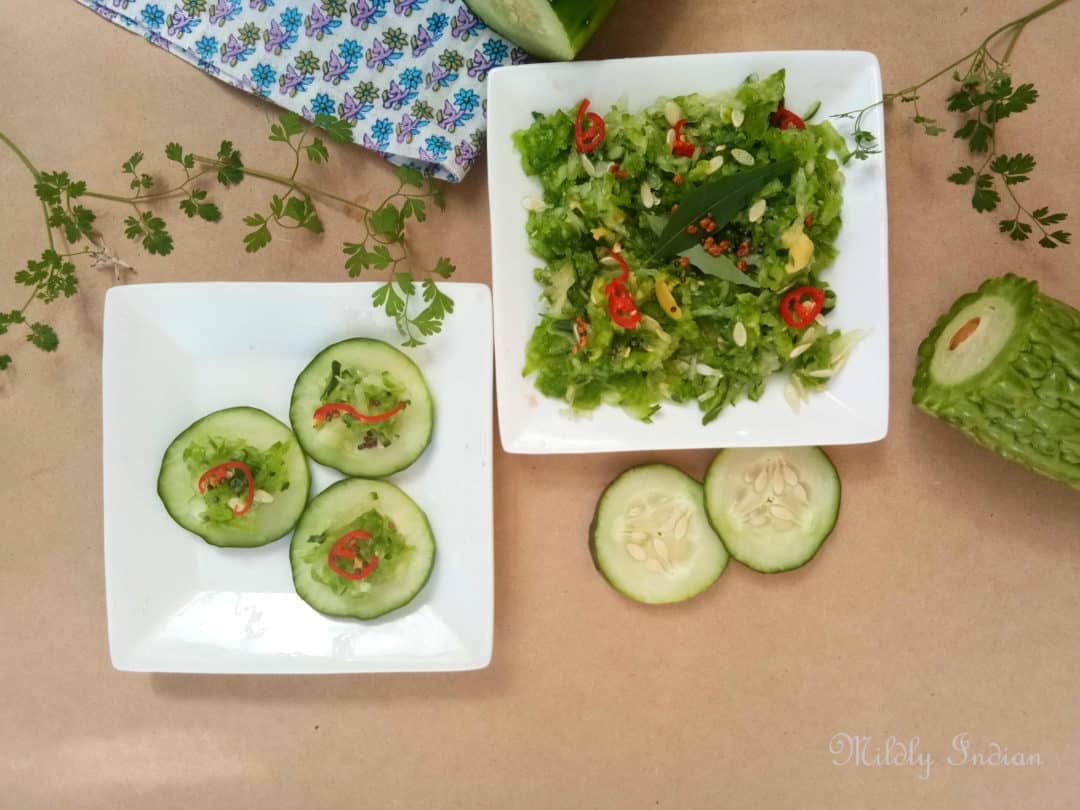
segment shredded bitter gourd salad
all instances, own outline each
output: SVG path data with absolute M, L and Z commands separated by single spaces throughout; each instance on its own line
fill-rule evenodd
M 584 98 L 576 108 L 535 115 L 532 126 L 513 135 L 525 173 L 540 179 L 544 196 L 525 200 L 530 249 L 546 263 L 535 271 L 547 307 L 527 346 L 524 374 L 536 374 L 535 384 L 544 395 L 565 400 L 574 410 L 589 411 L 604 403 L 619 406 L 634 417 L 648 422 L 664 402 L 697 402 L 707 423 L 741 398 L 760 399 L 770 374 L 788 372 L 787 399 L 796 410 L 810 390 L 823 387 L 844 361 L 858 335 L 829 330 L 825 316 L 837 305 L 836 296 L 821 276 L 837 256 L 834 244 L 841 226 L 844 141 L 828 122 L 816 123 L 784 107 L 784 71 L 762 79 L 751 77 L 734 91 L 713 96 L 695 94 L 661 100 L 635 114 L 617 105 L 601 117 Z

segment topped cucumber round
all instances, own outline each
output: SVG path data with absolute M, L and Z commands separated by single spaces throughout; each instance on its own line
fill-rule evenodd
M 289 549 L 294 583 L 298 595 L 314 609 L 327 615 L 371 619 L 403 606 L 418 594 L 430 576 L 436 553 L 435 541 L 426 515 L 403 491 L 388 482 L 348 478 L 331 486 L 312 500 L 297 526 Z
M 188 427 L 170 444 L 163 457 L 158 480 L 158 494 L 173 520 L 214 546 L 251 547 L 263 545 L 286 535 L 295 525 L 305 507 L 309 491 L 310 477 L 307 461 L 291 430 L 266 412 L 250 407 L 236 407 L 213 412 Z
M 431 440 L 433 421 L 433 407 L 430 394 L 419 368 L 402 352 L 379 340 L 356 338 L 333 344 L 319 353 L 299 375 L 294 386 L 290 410 L 290 419 L 301 445 L 312 459 L 350 476 L 383 477 L 408 467 L 420 456 Z
M 705 503 L 710 522 L 733 558 L 752 569 L 764 573 L 784 572 L 802 566 L 814 556 L 835 525 L 840 505 L 840 481 L 834 466 L 826 454 L 817 447 L 723 449 L 711 463 L 705 478 Z
M 614 588 L 631 598 L 644 603 L 657 604 L 685 601 L 702 592 L 718 579 L 727 564 L 728 554 L 707 520 L 701 484 L 674 467 L 664 464 L 648 464 L 627 469 L 606 488 L 597 505 L 590 536 L 590 550 L 596 567 Z

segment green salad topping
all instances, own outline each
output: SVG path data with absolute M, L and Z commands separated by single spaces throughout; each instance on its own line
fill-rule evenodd
M 324 405 L 346 404 L 363 416 L 372 418 L 378 421 L 365 421 L 352 415 L 346 410 L 333 412 L 333 418 L 340 417 L 342 423 L 353 434 L 359 450 L 390 446 L 400 435 L 401 411 L 410 403 L 403 399 L 406 391 L 405 387 L 386 371 L 372 371 L 359 368 L 343 367 L 339 361 L 334 359 L 326 386 L 322 393 L 321 400 Z
M 634 417 L 648 422 L 664 402 L 698 402 L 706 423 L 740 398 L 760 399 L 770 374 L 788 372 L 788 399 L 795 408 L 809 390 L 823 386 L 845 359 L 853 338 L 828 329 L 824 316 L 836 306 L 836 296 L 820 276 L 836 257 L 835 241 L 841 226 L 843 140 L 828 122 L 807 123 L 783 107 L 784 71 L 761 80 L 751 77 L 733 92 L 662 99 L 636 114 L 617 105 L 603 116 L 603 137 L 598 139 L 594 123 L 582 138 L 584 108 L 534 114 L 534 124 L 513 134 L 526 173 L 540 179 L 544 197 L 525 201 L 530 249 L 545 263 L 533 273 L 542 286 L 545 309 L 527 347 L 524 374 L 534 374 L 537 389 L 584 412 L 605 403 L 618 406 Z
M 406 565 L 415 548 L 407 543 L 404 537 L 384 514 L 375 509 L 370 509 L 358 518 L 346 525 L 333 528 L 307 538 L 300 556 L 303 561 L 311 565 L 310 573 L 313 579 L 329 588 L 338 595 L 356 597 L 367 593 L 381 584 L 395 581 L 401 568 Z M 329 562 L 330 553 L 339 538 L 355 530 L 370 534 L 370 539 L 361 540 L 356 545 L 357 558 L 364 563 L 377 556 L 377 562 L 369 575 L 361 579 L 351 579 L 341 576 L 331 569 Z
M 252 508 L 256 510 L 265 499 L 258 491 L 270 495 L 289 489 L 287 455 L 292 441 L 279 441 L 262 451 L 239 439 L 228 439 L 220 437 L 209 437 L 203 441 L 194 441 L 184 449 L 183 458 L 195 482 L 209 470 L 227 462 L 242 462 L 250 470 L 254 482 L 255 494 Z M 213 525 L 224 525 L 243 518 L 234 511 L 236 500 L 243 501 L 249 492 L 245 476 L 238 474 L 231 474 L 224 478 L 221 486 L 209 485 L 201 496 L 207 508 L 201 519 Z

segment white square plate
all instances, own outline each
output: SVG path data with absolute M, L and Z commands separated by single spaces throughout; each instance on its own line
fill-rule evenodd
M 524 174 L 510 135 L 532 124 L 532 113 L 576 107 L 584 96 L 590 99 L 592 109 L 601 113 L 623 99 L 633 112 L 651 104 L 660 96 L 718 92 L 735 88 L 752 72 L 764 76 L 784 67 L 787 72 L 786 105 L 798 112 L 821 100 L 819 120 L 873 103 L 882 96 L 878 59 L 866 52 L 759 52 L 697 55 L 575 63 L 525 65 L 498 69 L 489 76 L 488 139 L 497 397 L 501 439 L 505 451 L 517 453 L 568 453 L 711 447 L 821 445 L 868 442 L 882 439 L 887 432 L 889 361 L 887 230 L 884 154 L 847 166 L 838 259 L 826 273 L 840 304 L 828 318 L 832 328 L 869 330 L 869 335 L 854 349 L 844 370 L 796 414 L 783 398 L 784 379 L 774 377 L 759 402 L 743 401 L 725 410 L 715 421 L 704 427 L 696 404 L 665 404 L 650 425 L 634 420 L 620 410 L 603 405 L 592 417 L 568 417 L 565 402 L 543 397 L 522 373 L 527 342 L 541 315 L 540 290 L 531 273 L 542 261 L 529 252 L 523 199 L 540 195 L 540 183 Z M 864 126 L 883 142 L 883 118 L 880 107 L 864 118 Z
M 335 341 L 358 336 L 381 338 L 396 346 L 401 342 L 392 324 L 371 305 L 372 283 L 294 284 L 204 283 L 114 287 L 106 297 L 103 363 L 104 542 L 109 642 L 113 665 L 120 670 L 234 673 L 315 673 L 462 670 L 485 667 L 491 659 L 493 619 L 493 567 L 491 369 L 491 306 L 488 288 L 474 284 L 448 284 L 456 312 L 425 347 L 405 350 L 422 369 L 435 402 L 436 422 L 432 444 L 412 467 L 390 478 L 426 510 L 439 549 L 431 578 L 412 604 L 371 622 L 325 617 L 309 607 L 294 592 L 288 553 L 290 536 L 257 549 L 214 548 L 172 522 L 159 500 L 155 487 L 162 455 L 175 436 L 197 418 L 220 408 L 247 404 L 265 410 L 287 424 L 291 389 L 297 375 L 318 351 Z M 312 461 L 312 497 L 343 476 Z

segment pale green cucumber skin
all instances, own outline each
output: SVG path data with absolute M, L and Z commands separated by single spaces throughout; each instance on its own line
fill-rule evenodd
M 257 408 L 243 406 L 219 410 L 201 417 L 186 428 L 172 441 L 163 456 L 157 483 L 158 495 L 166 511 L 178 525 L 215 547 L 253 548 L 269 544 L 287 535 L 297 523 L 306 506 L 310 490 L 310 471 L 307 460 L 295 436 L 287 426 L 268 413 Z M 170 502 L 168 476 L 173 465 L 185 465 L 182 458 L 183 448 L 198 437 L 213 420 L 227 415 L 249 415 L 260 420 L 268 420 L 280 429 L 280 440 L 289 440 L 293 443 L 288 455 L 289 489 L 276 495 L 275 504 L 261 505 L 251 516 L 256 522 L 264 510 L 288 499 L 296 501 L 295 514 L 257 532 L 241 523 L 239 528 L 203 526 L 191 520 L 191 516 L 180 509 L 180 504 Z M 197 478 L 191 476 L 191 498 L 197 494 Z M 303 497 L 295 498 L 301 492 Z
M 412 465 L 424 452 L 432 440 L 434 420 L 434 404 L 421 370 L 408 356 L 383 341 L 366 338 L 352 338 L 330 345 L 318 353 L 298 376 L 294 386 L 290 406 L 290 420 L 297 438 L 307 455 L 316 462 L 352 477 L 381 478 L 401 471 Z M 374 448 L 356 452 L 353 445 L 326 447 L 319 440 L 318 432 L 312 427 L 312 415 L 321 402 L 305 393 L 304 388 L 312 383 L 310 375 L 320 374 L 324 365 L 328 374 L 329 363 L 344 351 L 374 351 L 390 359 L 414 376 L 414 385 L 399 379 L 407 388 L 407 395 L 412 402 L 401 417 L 409 420 L 398 439 L 388 448 Z M 321 390 L 321 379 L 315 379 L 312 391 Z M 410 444 L 413 448 L 402 454 L 401 448 Z
M 835 485 L 835 496 L 827 503 L 813 503 L 813 508 L 829 516 L 826 522 L 812 535 L 804 538 L 804 551 L 778 565 L 766 565 L 746 554 L 728 528 L 720 518 L 714 495 L 713 477 L 718 474 L 727 450 L 722 450 L 715 456 L 706 473 L 704 484 L 706 510 L 712 527 L 726 547 L 730 556 L 745 567 L 762 574 L 774 574 L 790 572 L 803 567 L 814 558 L 834 530 L 839 517 L 842 495 L 842 482 L 833 462 L 825 451 L 817 447 L 801 448 L 817 451 L 831 470 L 831 479 Z
M 1065 303 L 1039 293 L 1037 283 L 1011 273 L 985 281 L 976 291 L 960 297 L 940 319 L 919 346 L 917 368 L 913 382 L 913 402 L 918 408 L 949 423 L 986 448 L 1037 473 L 1080 490 L 1080 312 Z M 960 311 L 987 294 L 1011 300 L 1017 310 L 1014 332 L 996 357 L 979 373 L 957 385 L 945 386 L 934 380 L 929 368 L 938 339 Z
M 606 530 L 601 517 L 606 499 L 630 478 L 648 473 L 652 470 L 677 473 L 685 481 L 685 485 L 692 488 L 697 495 L 696 500 L 701 510 L 701 516 L 708 525 L 704 502 L 704 494 L 700 483 L 682 471 L 670 465 L 657 463 L 638 465 L 625 470 L 608 484 L 598 500 L 590 526 L 588 546 L 591 558 L 596 569 L 612 588 L 624 596 L 639 603 L 652 605 L 675 604 L 689 600 L 709 589 L 720 577 L 726 569 L 729 556 L 717 536 L 716 540 L 721 549 L 723 558 L 714 575 L 704 580 L 696 586 L 680 592 L 677 597 L 666 601 L 646 601 L 617 579 L 611 576 L 605 565 L 598 547 L 598 535 Z
M 533 38 L 531 31 L 516 26 L 506 18 L 502 0 L 464 0 L 470 9 L 490 28 L 533 55 L 547 60 L 562 61 L 572 61 L 602 24 L 615 5 L 616 0 L 534 0 L 535 4 L 550 6 L 551 11 L 557 16 L 566 37 L 566 43 L 541 42 Z
M 329 616 L 367 620 L 378 618 L 403 607 L 412 602 L 429 581 L 437 554 L 436 541 L 426 514 L 404 491 L 388 482 L 378 480 L 346 479 L 330 486 L 311 501 L 298 522 L 290 546 L 290 561 L 294 586 L 299 597 L 316 611 Z M 418 523 L 418 530 L 406 536 L 406 541 L 421 553 L 429 555 L 429 561 L 423 574 L 415 580 L 411 588 L 397 599 L 379 602 L 375 593 L 368 601 L 341 605 L 348 600 L 335 594 L 324 593 L 322 584 L 314 580 L 304 581 L 309 564 L 298 558 L 297 552 L 310 534 L 318 533 L 324 505 L 330 497 L 355 491 L 359 497 L 371 491 L 386 495 L 391 493 L 405 501 Z M 404 522 L 401 514 L 395 515 L 383 512 L 400 524 Z

